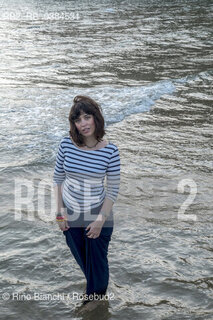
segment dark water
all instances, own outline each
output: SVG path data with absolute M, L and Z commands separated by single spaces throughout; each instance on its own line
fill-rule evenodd
M 0 106 L 1 140 L 0 144 L 1 218 L 0 289 L 1 319 L 71 319 L 179 319 L 213 319 L 213 252 L 212 234 L 213 154 L 212 83 L 213 78 L 212 59 L 212 1 L 22 1 L 0 1 Z M 80 314 L 76 311 L 77 302 L 70 298 L 73 292 L 82 293 L 86 283 L 81 272 L 66 246 L 64 236 L 53 221 L 54 206 L 52 178 L 58 144 L 62 136 L 66 135 L 69 129 L 67 117 L 74 97 L 78 93 L 87 94 L 101 103 L 106 120 L 107 138 L 118 145 L 121 158 L 121 185 L 118 200 L 114 206 L 115 226 L 109 250 L 110 280 L 108 292 L 114 298 L 107 304 L 101 305 L 94 313 Z M 45 299 L 44 294 L 65 294 L 59 298 Z M 13 298 L 12 294 L 19 294 L 19 298 Z

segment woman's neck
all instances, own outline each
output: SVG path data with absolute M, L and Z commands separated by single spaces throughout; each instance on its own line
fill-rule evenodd
M 84 140 L 85 145 L 88 147 L 94 147 L 98 142 L 98 140 L 94 137 L 85 137 Z

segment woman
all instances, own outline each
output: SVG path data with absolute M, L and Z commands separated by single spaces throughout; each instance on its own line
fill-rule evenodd
M 85 276 L 87 281 L 86 291 L 84 304 L 94 299 L 103 297 L 106 293 L 109 279 L 109 271 L 107 255 L 109 242 L 113 231 L 113 212 L 112 208 L 118 194 L 120 182 L 120 160 L 119 151 L 116 145 L 103 139 L 105 133 L 104 126 L 104 120 L 101 108 L 94 100 L 86 96 L 75 96 L 69 116 L 70 127 L 69 136 L 64 137 L 61 141 L 59 146 L 53 178 L 57 208 L 56 219 L 60 228 L 65 236 L 67 244 Z M 104 188 L 104 181 L 105 175 L 107 182 L 106 188 Z

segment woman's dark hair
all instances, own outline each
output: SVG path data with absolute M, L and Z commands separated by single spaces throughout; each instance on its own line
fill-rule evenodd
M 81 111 L 85 112 L 86 114 L 90 114 L 94 116 L 95 126 L 95 132 L 94 132 L 96 139 L 100 142 L 104 135 L 105 135 L 105 131 L 104 126 L 105 125 L 104 118 L 102 114 L 102 109 L 100 105 L 91 98 L 87 96 L 79 95 L 73 99 L 73 104 L 70 111 L 69 115 L 70 129 L 69 134 L 73 141 L 79 146 L 85 146 L 84 140 L 83 136 L 79 133 L 75 125 L 75 121 L 80 117 Z

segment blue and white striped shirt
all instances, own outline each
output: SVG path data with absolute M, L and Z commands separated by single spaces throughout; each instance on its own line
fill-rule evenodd
M 68 135 L 61 140 L 56 159 L 56 163 L 53 178 L 53 185 L 62 185 L 62 196 L 65 206 L 70 209 L 85 210 L 96 208 L 102 204 L 105 198 L 111 199 L 114 203 L 118 195 L 120 183 L 120 160 L 119 151 L 116 145 L 110 142 L 104 147 L 98 150 L 83 150 L 75 146 Z M 104 181 L 106 175 L 107 180 L 106 189 L 104 187 Z

